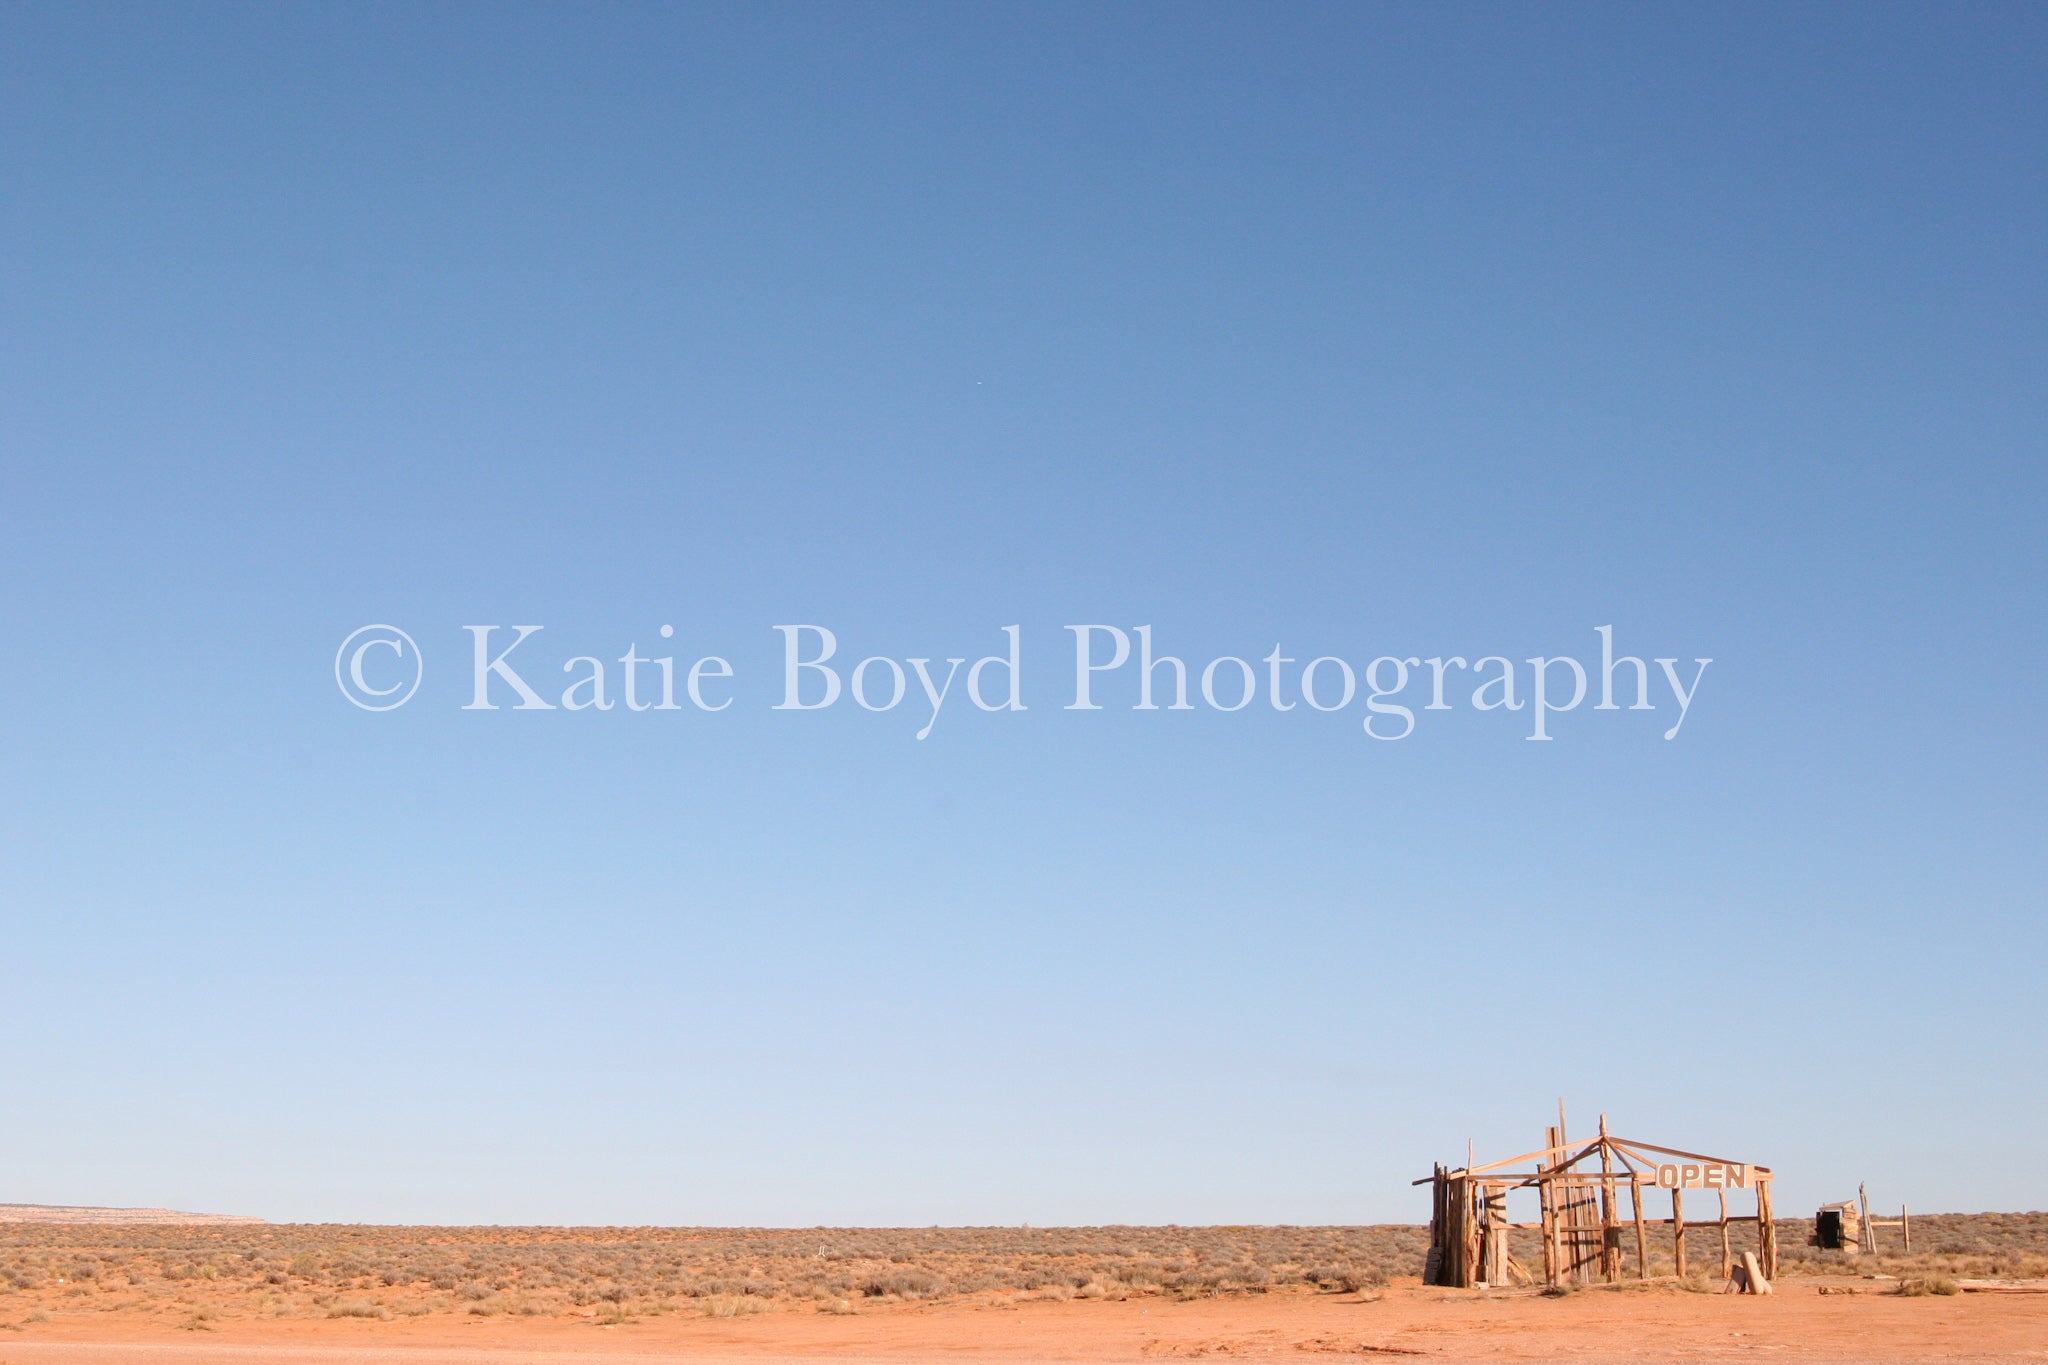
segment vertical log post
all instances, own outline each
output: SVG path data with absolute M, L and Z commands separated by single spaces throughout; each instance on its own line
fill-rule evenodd
M 1465 1212 L 1465 1236 L 1463 1252 L 1465 1275 L 1462 1287 L 1475 1287 L 1479 1280 L 1481 1252 L 1478 1202 L 1481 1192 L 1479 1185 L 1468 1176 L 1461 1184 L 1462 1196 L 1461 1202 Z
M 1631 1206 L 1636 1235 L 1638 1280 L 1647 1279 L 1647 1240 L 1643 1204 L 1643 1188 L 1640 1178 L 1632 1175 L 1630 1184 Z
M 1539 1164 L 1539 1170 L 1548 1173 L 1539 1183 L 1544 1205 L 1543 1229 L 1546 1284 L 1554 1287 L 1562 1282 L 1567 1272 L 1563 1248 L 1562 1226 L 1567 1215 L 1556 1166 L 1548 1160 Z M 1546 1146 L 1554 1150 L 1561 1146 L 1561 1133 L 1556 1126 L 1546 1128 Z
M 1727 1198 L 1725 1190 L 1719 1193 L 1719 1205 L 1720 1209 L 1719 1226 L 1722 1254 L 1721 1274 L 1724 1280 L 1730 1277 L 1734 1262 L 1730 1238 Z
M 1430 1256 L 1421 1268 L 1421 1283 L 1428 1285 L 1439 1285 L 1444 1282 L 1444 1162 L 1434 1162 L 1435 1168 L 1430 1179 Z
M 1778 1273 L 1778 1251 L 1770 1179 L 1766 1176 L 1757 1184 L 1759 1216 L 1759 1257 L 1765 1277 L 1770 1280 L 1776 1280 Z
M 1447 1173 L 1445 1180 L 1444 1207 L 1444 1244 L 1439 1284 L 1455 1287 L 1462 1286 L 1464 1270 L 1460 1260 L 1463 1239 L 1459 1203 L 1460 1182 L 1455 1176 Z
M 1681 1280 L 1687 1276 L 1687 1266 L 1685 1240 L 1685 1227 L 1682 1205 L 1682 1189 L 1673 1188 L 1672 1196 L 1675 1273 Z
M 1608 1145 L 1607 1117 L 1604 1111 L 1600 1116 L 1599 1128 L 1601 1143 L 1601 1232 L 1600 1267 L 1603 1279 L 1610 1283 L 1619 1280 L 1621 1267 L 1620 1228 L 1616 1203 L 1616 1190 L 1611 1151 Z
M 1444 1218 L 1443 1242 L 1438 1283 L 1446 1286 L 1459 1287 L 1464 1284 L 1464 1268 L 1462 1264 L 1463 1231 L 1460 1204 L 1461 1183 L 1458 1177 L 1447 1171 L 1444 1180 L 1443 1206 Z

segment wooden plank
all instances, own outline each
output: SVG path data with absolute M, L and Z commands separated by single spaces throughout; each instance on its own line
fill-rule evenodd
M 1769 1174 L 1771 1168 L 1751 1163 L 1743 1162 L 1728 1158 L 1713 1156 L 1670 1148 L 1630 1139 L 1614 1138 L 1615 1143 L 1636 1153 L 1653 1152 L 1668 1156 L 1674 1156 L 1697 1161 L 1727 1165 L 1742 1165 L 1754 1172 Z
M 1568 1144 L 1557 1142 L 1548 1147 L 1491 1163 L 1471 1167 L 1466 1173 L 1474 1175 L 1488 1174 L 1524 1161 L 1549 1161 L 1553 1168 L 1565 1167 L 1593 1153 L 1597 1149 L 1598 1143 L 1590 1143 L 1574 1152 Z
M 1598 1184 L 1601 1178 L 1597 1171 L 1584 1172 L 1565 1170 L 1550 1174 L 1538 1169 L 1508 1172 L 1497 1171 L 1492 1167 L 1482 1167 L 1472 1174 L 1475 1178 L 1484 1177 L 1507 1181 L 1514 1188 L 1530 1188 L 1540 1180 L 1553 1179 L 1561 1183 Z M 1423 1177 L 1411 1180 L 1411 1188 L 1431 1184 L 1433 1177 Z M 1453 1173 L 1447 1169 L 1447 1173 L 1464 1174 L 1461 1167 Z
M 1483 1187 L 1483 1249 L 1481 1278 L 1486 1285 L 1505 1286 L 1509 1283 L 1507 1264 L 1508 1256 L 1506 1213 L 1506 1185 L 1489 1183 Z
M 1558 1146 L 1529 1152 L 1483 1165 L 1471 1166 L 1446 1173 L 1451 1174 L 1478 1175 L 1488 1174 L 1525 1161 L 1538 1161 L 1558 1156 L 1564 1149 Z M 1428 1183 L 1429 1178 L 1420 1178 L 1410 1182 L 1413 1187 Z

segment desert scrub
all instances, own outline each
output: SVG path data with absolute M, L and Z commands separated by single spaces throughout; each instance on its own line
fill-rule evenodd
M 1925 1276 L 1903 1279 L 1895 1293 L 1905 1297 L 1936 1296 L 1951 1296 L 1960 1292 L 1960 1287 L 1954 1278 L 1938 1273 Z
M 1320 1290 L 1337 1293 L 1355 1293 L 1368 1289 L 1382 1288 L 1389 1282 L 1386 1272 L 1377 1265 L 1361 1266 L 1319 1266 L 1300 1272 L 1300 1280 Z
M 1183 1297 L 1370 1292 L 1392 1275 L 1418 1277 L 1427 1253 L 1427 1230 L 1419 1226 L 1299 1226 L 854 1229 L 375 1227 L 348 1225 L 81 1225 L 0 1223 L 0 1298 L 30 1291 L 146 1280 L 156 1292 L 203 1289 L 204 1303 L 230 1316 L 321 1315 L 338 1304 L 382 1300 L 396 1313 L 455 1317 L 496 1296 L 512 1311 L 556 1315 L 670 1311 L 759 1312 L 779 1304 L 832 1312 L 831 1306 L 975 1296 L 1165 1294 Z M 1803 1246 L 1809 1224 L 1788 1219 L 1779 1223 L 1780 1275 L 1876 1273 L 1916 1280 L 2048 1276 L 2048 1214 L 1914 1216 L 1915 1254 L 1908 1258 L 1894 1236 L 1875 1255 L 1847 1258 Z M 1718 1277 L 1719 1247 L 1689 1241 L 1691 1267 Z M 1670 1240 L 1652 1235 L 1652 1274 L 1671 1274 Z M 1541 1263 L 1534 1240 L 1510 1244 L 1525 1266 Z M 15 1297 L 9 1316 L 16 1320 L 31 1304 Z M 76 1273 L 88 1260 L 100 1266 L 96 1277 Z M 1737 1232 L 1737 1253 L 1752 1243 Z
M 904 1299 L 919 1299 L 936 1297 L 944 1292 L 943 1282 L 930 1273 L 917 1270 L 906 1270 L 874 1274 L 865 1277 L 858 1286 L 862 1296 L 877 1298 L 892 1297 Z
M 381 1320 L 387 1320 L 392 1316 L 389 1310 L 381 1304 L 360 1300 L 351 1300 L 338 1303 L 328 1308 L 325 1315 L 329 1319 L 352 1318 L 361 1318 Z

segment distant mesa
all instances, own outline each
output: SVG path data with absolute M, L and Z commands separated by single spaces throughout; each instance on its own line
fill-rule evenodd
M 159 1208 L 120 1208 L 0 1203 L 0 1223 L 128 1225 L 133 1224 L 249 1225 L 265 1223 L 264 1219 L 242 1216 L 182 1212 Z

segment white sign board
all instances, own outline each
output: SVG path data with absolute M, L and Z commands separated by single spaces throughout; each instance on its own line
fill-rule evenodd
M 1654 1182 L 1657 1187 L 1669 1189 L 1702 1189 L 1715 1190 L 1748 1188 L 1751 1182 L 1750 1167 L 1743 1163 L 1721 1162 L 1667 1163 L 1655 1167 Z

